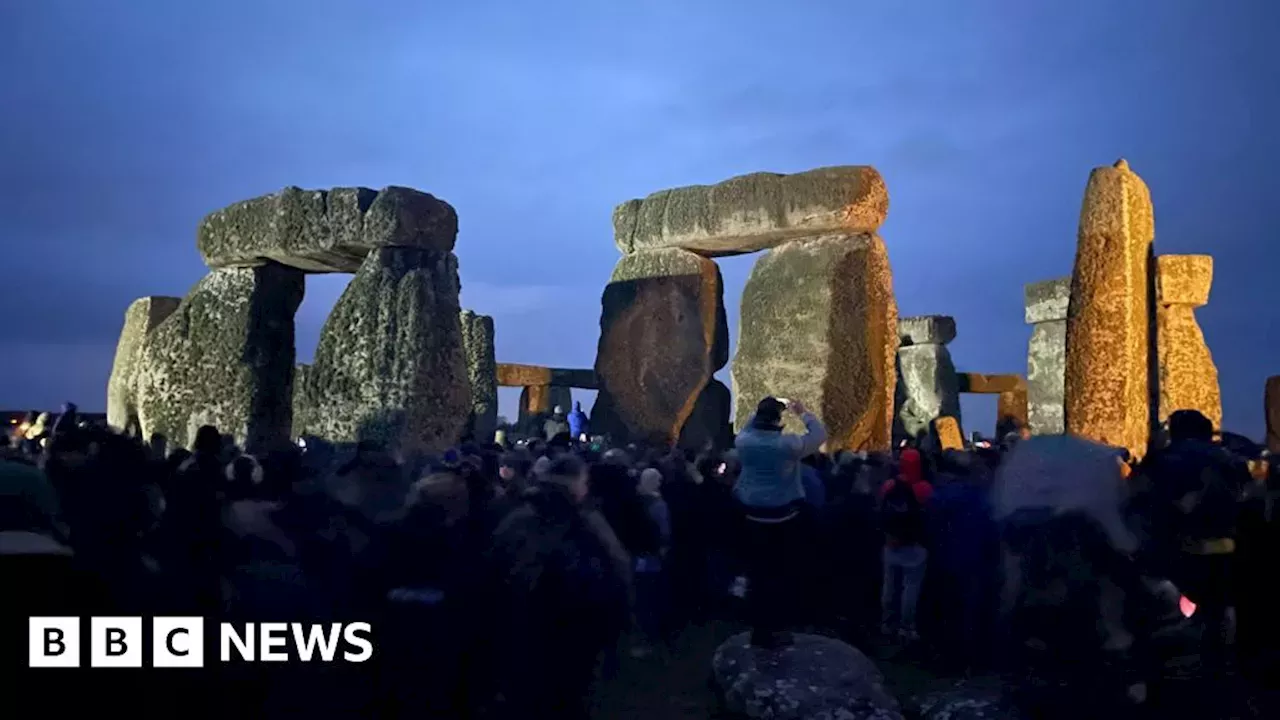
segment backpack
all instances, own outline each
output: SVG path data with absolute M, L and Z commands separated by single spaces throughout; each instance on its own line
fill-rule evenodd
M 900 545 L 917 545 L 923 540 L 924 532 L 923 508 L 910 483 L 895 479 L 882 499 L 881 510 L 882 524 L 886 537 Z

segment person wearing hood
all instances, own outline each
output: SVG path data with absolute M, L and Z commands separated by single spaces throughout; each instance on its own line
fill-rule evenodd
M 549 442 L 558 436 L 571 433 L 571 425 L 565 414 L 564 407 L 556 405 L 553 409 L 552 416 L 545 421 L 543 427 L 543 432 L 545 440 Z
M 582 410 L 580 401 L 575 401 L 572 410 L 567 419 L 569 426 L 569 431 L 575 441 L 583 440 L 585 435 L 589 433 L 589 420 L 587 414 Z
M 882 631 L 887 634 L 897 633 L 907 641 L 917 641 L 916 612 L 924 578 L 928 553 L 924 546 L 925 521 L 924 510 L 933 493 L 932 486 L 924 479 L 922 460 L 919 450 L 906 448 L 900 453 L 898 475 L 885 483 L 880 492 L 881 518 L 885 534 L 885 545 L 883 553 L 882 616 Z
M 734 496 L 743 508 L 746 519 L 744 533 L 748 588 L 747 601 L 752 631 L 751 644 L 768 648 L 786 644 L 789 639 L 783 631 L 795 607 L 793 595 L 796 586 L 793 574 L 805 535 L 801 522 L 805 494 L 801 460 L 819 451 L 827 436 L 825 425 L 800 402 L 786 402 L 766 396 L 735 441 L 742 470 L 734 487 Z M 799 416 L 807 429 L 803 436 L 783 433 L 783 413 L 786 409 Z

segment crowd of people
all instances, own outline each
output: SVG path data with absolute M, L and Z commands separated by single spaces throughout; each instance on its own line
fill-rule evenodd
M 0 449 L 0 558 L 7 594 L 5 627 L 23 638 L 28 615 L 203 616 L 211 621 L 369 621 L 374 627 L 375 658 L 364 665 L 212 665 L 207 672 L 155 678 L 150 674 L 77 677 L 136 714 L 169 713 L 177 700 L 247 717 L 298 712 L 396 717 L 583 717 L 593 679 L 616 668 L 620 653 L 663 656 L 686 626 L 713 618 L 739 618 L 763 652 L 785 648 L 796 630 L 835 634 L 862 648 L 877 644 L 930 649 L 949 666 L 966 672 L 1038 666 L 1034 650 L 1072 659 L 1072 683 L 1116 665 L 1123 702 L 1142 704 L 1160 656 L 1156 606 L 1171 591 L 1182 620 L 1194 619 L 1203 678 L 1276 673 L 1272 651 L 1279 646 L 1267 567 L 1280 540 L 1275 474 L 1264 461 L 1215 443 L 1212 426 L 1198 413 L 1183 411 L 1170 418 L 1168 443 L 1133 465 L 1119 452 L 1071 438 L 1010 435 L 995 445 L 943 452 L 905 442 L 892 453 L 823 452 L 827 430 L 800 402 L 765 398 L 730 448 L 613 447 L 589 435 L 582 409 L 554 414 L 534 437 L 464 443 L 436 457 L 403 459 L 370 442 L 342 450 L 315 441 L 251 457 L 213 427 L 200 428 L 189 451 L 78 422 L 72 405 L 53 423 L 34 417 Z M 25 646 L 6 654 L 7 673 L 26 667 Z M 786 414 L 796 414 L 805 432 L 784 433 Z M 14 692 L 46 692 L 40 675 Z M 58 676 L 59 697 L 75 699 L 65 676 Z

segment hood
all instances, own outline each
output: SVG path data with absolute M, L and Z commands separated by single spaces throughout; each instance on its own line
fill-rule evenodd
M 916 484 L 924 481 L 923 475 L 922 460 L 919 451 L 913 448 L 906 448 L 901 453 L 899 457 L 899 478 L 909 484 Z

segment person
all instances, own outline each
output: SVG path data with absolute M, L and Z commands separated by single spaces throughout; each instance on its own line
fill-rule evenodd
M 562 406 L 557 405 L 553 409 L 552 416 L 545 421 L 543 427 L 543 433 L 546 441 L 550 442 L 559 435 L 571 433 L 571 427 Z
M 569 431 L 575 441 L 582 441 L 589 432 L 589 419 L 585 412 L 582 410 L 580 401 L 575 401 L 572 412 L 568 416 Z
M 882 615 L 882 631 L 887 635 L 897 634 L 907 641 L 917 641 L 919 637 L 916 626 L 916 613 L 924 578 L 928 554 L 924 544 L 924 509 L 932 494 L 932 486 L 924 479 L 922 459 L 918 450 L 908 447 L 899 454 L 899 474 L 881 487 L 881 513 L 885 539 L 883 556 Z
M 51 434 L 55 436 L 61 435 L 75 431 L 78 427 L 79 423 L 79 417 L 78 408 L 73 402 L 66 402 L 63 406 L 62 411 L 52 427 Z
M 741 504 L 746 521 L 744 531 L 744 554 L 748 569 L 747 611 L 752 629 L 751 644 L 767 648 L 788 644 L 790 638 L 784 632 L 792 607 L 788 596 L 794 589 L 794 580 L 791 576 L 794 558 L 803 552 L 802 506 L 805 498 L 801 462 L 805 457 L 819 451 L 827 436 L 825 425 L 799 401 L 785 402 L 767 396 L 758 405 L 755 413 L 734 440 L 742 470 L 734 487 L 735 499 Z M 803 435 L 783 433 L 783 413 L 788 410 L 800 417 L 806 429 Z
M 1157 501 L 1156 543 L 1163 548 L 1175 582 L 1197 606 L 1195 618 L 1206 626 L 1203 651 L 1205 664 L 1213 671 L 1219 671 L 1227 660 L 1234 564 L 1237 526 L 1244 489 L 1252 483 L 1246 466 L 1213 442 L 1213 424 L 1207 417 L 1195 410 L 1179 410 L 1171 414 L 1168 422 L 1170 445 L 1153 460 L 1149 468 Z
M 568 454 L 555 458 L 524 498 L 524 504 L 506 517 L 494 532 L 490 559 L 499 598 L 494 616 L 502 626 L 497 633 L 507 641 L 502 693 L 512 717 L 587 718 L 584 702 L 592 681 L 597 656 L 607 647 L 615 644 L 631 613 L 631 560 L 602 514 L 584 505 L 589 489 L 587 467 L 576 455 Z

